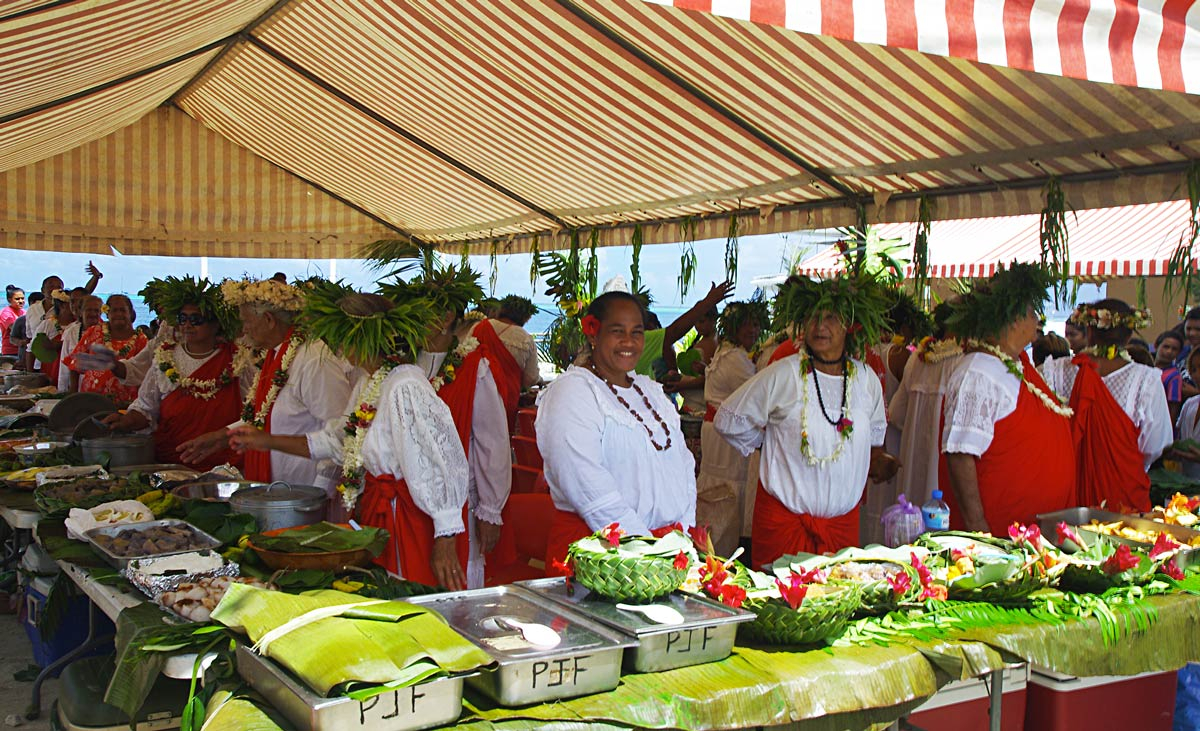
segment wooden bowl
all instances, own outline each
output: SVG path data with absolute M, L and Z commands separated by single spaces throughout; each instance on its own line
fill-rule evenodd
M 342 551 L 293 553 L 274 551 L 260 548 L 249 542 L 248 544 L 269 568 L 276 570 L 284 569 L 297 570 L 311 569 L 321 571 L 337 572 L 349 566 L 362 567 L 370 563 L 372 557 L 368 549 L 359 549 Z M 270 530 L 262 534 L 269 536 L 275 536 L 297 527 Z M 338 524 L 349 529 L 349 524 Z

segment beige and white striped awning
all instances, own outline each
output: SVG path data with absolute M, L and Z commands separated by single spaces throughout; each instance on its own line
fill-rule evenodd
M 913 221 L 920 196 L 930 196 L 939 220 L 1028 213 L 1041 209 L 1041 185 L 1057 174 L 1076 209 L 1163 201 L 1177 196 L 1187 165 L 1200 157 L 1200 3 L 1172 0 L 1069 0 L 1051 4 L 1012 0 L 974 0 L 969 27 L 958 4 L 905 0 L 726 1 L 564 0 L 46 0 L 0 3 L 0 246 L 129 252 L 263 256 L 352 256 L 363 241 L 406 235 L 456 250 L 466 242 L 477 253 L 563 246 L 572 230 L 598 230 L 601 244 L 627 244 L 638 226 L 646 244 L 853 224 L 861 205 L 871 222 Z

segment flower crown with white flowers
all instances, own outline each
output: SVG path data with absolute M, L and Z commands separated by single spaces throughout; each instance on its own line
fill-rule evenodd
M 221 283 L 221 291 L 226 303 L 234 307 L 244 304 L 265 304 L 283 311 L 300 312 L 305 306 L 305 293 L 301 288 L 274 280 L 230 280 Z
M 1148 327 L 1153 323 L 1150 311 L 1136 308 L 1129 313 L 1117 313 L 1107 309 L 1099 308 L 1086 304 L 1080 304 L 1069 317 L 1069 322 L 1082 328 L 1093 327 L 1103 330 L 1121 327 L 1125 327 L 1131 330 L 1140 330 Z

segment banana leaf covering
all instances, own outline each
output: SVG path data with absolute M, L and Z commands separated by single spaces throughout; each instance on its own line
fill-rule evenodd
M 282 727 L 260 708 L 248 700 L 234 696 L 229 691 L 219 690 L 213 697 L 209 704 L 206 716 L 202 727 L 203 731 L 282 731 Z
M 337 591 L 324 590 L 292 595 L 234 583 L 212 614 L 212 619 L 247 634 L 254 643 L 264 644 L 264 637 L 270 640 L 263 653 L 289 670 L 320 695 L 350 694 L 361 699 L 391 688 L 408 686 L 438 675 L 470 671 L 493 662 L 491 657 L 449 628 L 439 615 L 424 608 L 403 602 L 371 600 Z M 273 630 L 321 608 L 340 614 L 317 619 L 279 636 L 268 636 Z

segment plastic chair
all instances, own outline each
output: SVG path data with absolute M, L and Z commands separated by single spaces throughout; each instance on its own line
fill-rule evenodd
M 514 451 L 514 460 L 515 464 L 532 468 L 540 471 L 543 466 L 543 460 L 537 445 L 536 439 L 524 436 L 514 436 L 511 440 Z

